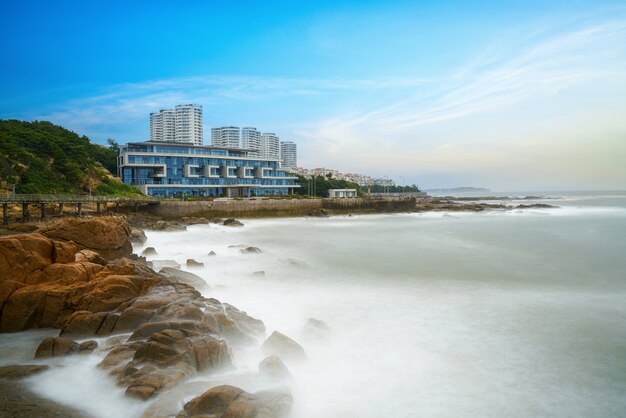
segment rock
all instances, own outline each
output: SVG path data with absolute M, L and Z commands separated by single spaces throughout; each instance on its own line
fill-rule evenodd
M 177 325 L 178 329 L 172 329 L 168 328 L 151 334 L 147 340 L 143 341 L 130 342 L 111 351 L 99 365 L 103 368 L 112 368 L 119 385 L 127 386 L 126 395 L 145 400 L 150 398 L 161 391 L 172 387 L 185 378 L 202 371 L 211 370 L 217 370 L 231 365 L 230 356 L 225 342 L 203 332 L 197 332 Z M 129 360 L 125 365 L 120 363 Z
M 84 261 L 92 263 L 101 265 L 103 266 L 107 264 L 107 261 L 103 258 L 96 252 L 89 250 L 85 249 L 80 251 L 75 254 L 75 261 L 79 262 Z
M 23 283 L 25 278 L 44 269 L 47 266 L 54 263 L 58 260 L 64 262 L 68 262 L 67 252 L 72 248 L 71 244 L 61 246 L 62 243 L 58 243 L 40 234 L 35 233 L 31 234 L 25 234 L 11 235 L 0 237 L 0 281 L 12 279 L 17 282 Z M 71 261 L 74 261 L 74 254 L 71 254 Z M 0 300 L 1 307 L 3 300 Z
M 208 254 L 208 256 L 216 256 L 216 255 L 215 251 L 210 251 Z
M 200 277 L 192 273 L 170 267 L 164 267 L 158 272 L 172 281 L 178 283 L 184 283 L 193 287 L 198 290 L 205 289 L 209 288 L 208 284 Z
M 104 258 L 108 260 L 112 260 L 123 257 L 128 257 L 132 252 L 132 246 L 128 238 L 131 231 L 129 226 L 123 218 L 119 217 L 96 217 L 92 218 L 65 218 L 55 222 L 46 225 L 36 231 L 49 238 L 66 242 L 71 241 L 75 243 L 78 250 L 89 249 L 97 252 Z
M 515 209 L 539 209 L 556 208 L 560 208 L 557 206 L 540 203 L 535 203 L 533 204 L 521 204 L 515 207 Z
M 129 237 L 130 242 L 133 243 L 142 244 L 146 242 L 147 240 L 147 236 L 146 236 L 144 231 L 140 229 L 136 228 L 132 228 Z
M 330 335 L 330 328 L 324 321 L 313 318 L 309 318 L 303 328 L 303 334 L 307 340 L 307 341 L 311 340 L 315 341 L 327 339 Z
M 197 260 L 191 259 L 187 259 L 186 263 L 187 267 L 192 268 L 202 268 L 204 267 L 204 263 L 196 261 Z
M 185 224 L 190 225 L 204 224 L 208 224 L 209 222 L 206 218 L 200 217 L 182 217 L 181 219 Z
M 267 357 L 259 363 L 259 371 L 261 375 L 267 377 L 271 379 L 292 379 L 293 377 L 289 371 L 287 367 L 278 356 L 273 355 Z
M 154 247 L 148 247 L 144 249 L 141 254 L 143 256 L 158 255 L 158 254 Z
M 244 254 L 257 254 L 263 252 L 257 247 L 251 246 L 241 249 L 240 248 L 240 252 Z
M 238 220 L 231 218 L 230 218 L 223 221 L 223 225 L 227 226 L 236 227 L 240 227 L 244 226 L 244 224 Z
M 256 271 L 251 274 L 255 277 L 265 277 L 266 275 L 265 271 Z
M 86 341 L 80 344 L 70 339 L 62 337 L 47 337 L 41 342 L 36 351 L 35 358 L 59 357 L 77 353 L 85 353 L 94 351 L 97 347 L 97 342 L 93 340 Z
M 301 345 L 285 335 L 275 330 L 264 342 L 261 347 L 262 351 L 267 355 L 276 355 L 287 360 L 299 361 L 304 360 L 307 358 L 306 354 Z
M 198 417 L 202 416 L 214 418 L 279 418 L 287 416 L 293 404 L 293 397 L 289 392 L 269 391 L 260 391 L 254 394 L 248 393 L 239 388 L 228 385 L 223 385 L 212 388 L 185 404 L 184 409 L 178 414 L 176 418 Z
M 152 260 L 153 267 L 156 271 L 160 271 L 162 268 L 167 267 L 178 269 L 180 269 L 181 265 L 177 262 L 174 260 Z
M 49 365 L 12 365 L 0 367 L 0 378 L 12 380 L 19 379 L 33 375 L 49 369 Z
M 321 217 L 326 218 L 330 216 L 330 211 L 326 209 L 320 208 L 316 208 L 309 213 L 309 216 L 314 217 Z
M 187 230 L 187 227 L 178 223 L 171 221 L 159 220 L 153 224 L 153 229 L 168 232 L 183 231 Z

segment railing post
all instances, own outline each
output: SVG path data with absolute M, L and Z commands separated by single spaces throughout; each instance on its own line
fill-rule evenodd
M 28 220 L 29 216 L 29 212 L 28 203 L 23 203 L 22 206 L 22 222 L 26 222 Z
M 9 204 L 5 203 L 3 205 L 3 224 L 6 225 L 8 224 L 8 205 Z
M 100 214 L 101 203 L 99 202 L 97 202 L 96 205 L 96 213 L 99 214 Z
M 41 220 L 44 220 L 45 218 L 45 204 L 46 203 L 42 202 L 40 204 L 40 216 Z
M 59 212 L 60 216 L 63 216 L 64 212 L 64 205 L 61 201 L 61 203 L 59 203 Z
M 80 202 L 76 204 L 77 214 L 78 217 L 81 217 L 82 215 L 82 202 L 81 204 Z

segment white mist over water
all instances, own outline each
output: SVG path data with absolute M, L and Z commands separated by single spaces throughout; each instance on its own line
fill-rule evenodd
M 265 322 L 268 336 L 275 328 L 303 344 L 310 361 L 301 365 L 288 364 L 295 379 L 293 417 L 578 416 L 578 417 L 626 416 L 626 198 L 574 197 L 550 203 L 562 205 L 563 209 L 451 214 L 427 213 L 244 221 L 245 228 L 229 228 L 215 225 L 194 225 L 184 232 L 149 232 L 146 245 L 155 247 L 159 254 L 154 259 L 174 259 L 183 265 L 188 257 L 205 263 L 205 269 L 190 270 L 204 278 L 212 288 L 204 294 L 228 302 Z M 50 371 L 43 379 L 32 378 L 35 390 L 61 402 L 78 406 L 97 416 L 139 416 L 143 404 L 123 399 L 118 392 L 102 393 L 116 387 L 95 370 L 96 357 L 65 361 L 68 367 Z M 237 370 L 218 379 L 242 379 L 241 386 L 248 390 L 258 390 L 253 381 L 245 381 L 246 373 L 254 372 L 262 356 L 256 351 L 234 351 Z M 328 323 L 333 333 L 327 340 L 312 341 L 302 331 L 308 317 L 314 317 Z M 86 378 L 83 396 L 69 396 L 63 389 L 69 381 Z M 262 254 L 243 254 L 231 245 L 245 244 L 260 247 Z M 107 411 L 104 403 L 118 402 L 120 407 Z M 85 363 L 79 369 L 70 368 L 69 361 Z M 8 340 L 0 335 L 0 350 Z M 265 277 L 252 274 L 263 269 Z

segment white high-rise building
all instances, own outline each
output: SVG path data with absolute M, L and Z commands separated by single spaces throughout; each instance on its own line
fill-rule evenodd
M 222 127 L 220 128 L 211 128 L 211 139 L 213 147 L 230 148 L 240 148 L 240 127 Z
M 287 168 L 295 168 L 297 165 L 297 146 L 295 142 L 289 141 L 280 141 L 280 157 L 282 160 L 282 167 Z
M 280 150 L 279 137 L 272 133 L 263 133 L 261 136 L 261 149 L 260 154 L 262 158 L 280 159 Z
M 249 155 L 253 156 L 260 156 L 261 151 L 261 147 L 262 141 L 261 134 L 256 128 L 250 127 L 244 127 L 241 131 L 241 144 L 242 148 L 247 149 L 255 151 Z
M 194 145 L 203 145 L 202 109 L 202 105 L 187 104 L 183 105 L 178 105 L 173 109 L 163 109 L 158 112 L 152 112 L 150 115 L 150 137 L 151 141 L 190 143 Z

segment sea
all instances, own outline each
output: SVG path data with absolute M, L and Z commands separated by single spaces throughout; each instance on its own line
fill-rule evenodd
M 308 361 L 287 365 L 292 373 L 293 418 L 405 417 L 626 417 L 626 192 L 510 192 L 508 196 L 545 195 L 547 200 L 508 200 L 505 204 L 547 203 L 558 208 L 497 210 L 474 213 L 440 212 L 245 220 L 242 229 L 213 224 L 191 226 L 180 232 L 147 231 L 148 241 L 134 249 L 139 253 L 149 245 L 159 253 L 152 260 L 174 260 L 184 266 L 188 257 L 204 263 L 205 268 L 189 270 L 202 277 L 211 288 L 202 293 L 233 305 L 265 323 L 268 335 L 276 329 L 304 346 Z M 33 391 L 96 417 L 140 417 L 151 404 L 125 398 L 111 378 L 95 367 L 104 352 L 85 356 L 48 360 L 55 368 L 26 380 Z M 232 352 L 236 368 L 226 374 L 195 379 L 216 384 L 234 382 L 249 392 L 263 389 L 254 377 L 262 354 L 257 347 Z M 38 341 L 55 331 L 39 330 L 13 334 L 0 334 L 0 364 L 31 363 Z M 321 337 L 305 332 L 309 317 L 326 322 L 328 329 Z M 240 246 L 256 246 L 262 251 L 257 254 L 243 254 Z

